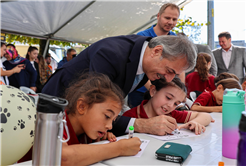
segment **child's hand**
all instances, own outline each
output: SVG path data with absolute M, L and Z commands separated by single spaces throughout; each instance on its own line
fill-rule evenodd
M 107 132 L 107 137 L 110 142 L 113 142 L 117 141 L 116 137 L 113 133 L 109 132 Z
M 141 149 L 140 150 L 141 140 L 137 137 L 132 137 L 134 138 L 126 139 L 122 139 L 114 143 L 120 148 L 118 148 L 120 151 L 120 155 L 118 156 L 127 156 L 136 155 Z
M 110 142 L 114 142 L 117 141 L 116 137 L 112 132 L 108 132 L 101 138 L 99 138 L 95 141 L 97 142 L 108 139 Z
M 183 128 L 188 129 L 196 132 L 194 133 L 197 135 L 200 135 L 203 131 L 204 133 L 206 129 L 205 126 L 198 123 L 194 121 L 191 121 L 189 122 L 179 126 L 178 128 L 179 130 Z

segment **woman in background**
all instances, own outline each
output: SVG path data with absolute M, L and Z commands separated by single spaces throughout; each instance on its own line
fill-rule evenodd
M 50 69 L 44 60 L 44 59 L 42 55 L 38 55 L 37 60 L 36 58 L 35 63 L 39 64 L 38 65 L 37 69 L 38 68 L 37 72 L 38 71 L 39 71 L 38 76 L 39 74 L 39 79 L 37 79 L 36 83 L 37 89 L 37 93 L 41 93 L 43 87 L 46 82 L 51 75 L 52 73 L 51 69 Z
M 22 64 L 25 67 L 18 73 L 16 73 L 8 77 L 9 81 L 9 85 L 11 85 L 17 88 L 21 87 L 19 86 L 24 86 L 36 91 L 36 84 L 37 74 L 35 70 L 32 66 L 32 65 L 28 59 L 19 56 L 17 51 L 14 45 L 12 44 L 8 44 L 6 47 L 6 56 L 7 60 L 2 64 L 5 66 L 6 70 L 10 70 L 16 67 L 17 66 Z
M 187 89 L 187 96 L 189 99 L 190 95 L 189 97 L 190 92 L 194 91 L 198 91 L 202 93 L 205 89 L 208 90 L 212 91 L 216 89 L 214 82 L 214 78 L 215 78 L 213 75 L 209 74 L 209 70 L 211 66 L 211 57 L 209 54 L 201 52 L 201 53 L 198 54 L 197 59 L 196 65 L 195 67 L 195 71 L 186 76 L 185 83 L 185 85 Z

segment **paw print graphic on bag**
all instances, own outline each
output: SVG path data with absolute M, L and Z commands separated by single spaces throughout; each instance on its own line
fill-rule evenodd
M 6 85 L 0 85 L 0 102 L 1 100 L 0 109 L 0 119 L 1 117 L 0 126 L 0 134 L 2 143 L 1 146 L 1 161 L 0 165 L 10 165 L 15 163 L 27 153 L 31 147 L 34 140 L 34 133 L 36 117 L 36 109 L 35 105 L 29 96 L 24 92 L 14 87 Z

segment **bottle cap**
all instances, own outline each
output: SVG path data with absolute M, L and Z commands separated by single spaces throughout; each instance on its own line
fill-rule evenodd
M 224 162 L 220 162 L 219 161 L 218 166 L 224 166 Z
M 226 87 L 223 97 L 223 103 L 237 103 L 244 104 L 245 100 L 244 102 L 244 96 L 245 92 L 243 90 L 233 89 L 227 89 Z
M 131 126 L 130 125 L 129 130 L 134 130 L 134 128 L 135 127 Z
M 38 112 L 47 113 L 60 113 L 61 111 L 63 112 L 65 108 L 68 104 L 68 101 L 65 99 L 41 93 L 38 93 L 39 97 L 38 103 L 37 106 L 37 110 Z

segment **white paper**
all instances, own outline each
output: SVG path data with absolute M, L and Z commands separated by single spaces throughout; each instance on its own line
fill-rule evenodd
M 177 139 L 192 137 L 196 136 L 200 136 L 201 135 L 197 135 L 193 132 L 189 130 L 184 130 L 186 129 L 182 130 L 182 129 L 178 132 L 180 133 L 173 132 L 173 135 L 158 136 L 156 135 L 147 134 L 147 135 L 155 138 L 160 140 L 167 141 Z
M 140 139 L 142 143 L 141 143 L 140 147 L 141 151 L 140 151 L 134 156 L 131 157 L 141 157 L 141 156 L 148 144 L 150 140 Z M 128 137 L 120 137 L 118 138 L 117 136 L 117 141 L 121 140 L 122 139 L 128 139 Z M 107 143 L 111 143 L 109 141 L 105 141 L 105 145 Z
M 89 166 L 107 166 L 107 165 L 100 162 L 96 163 Z

